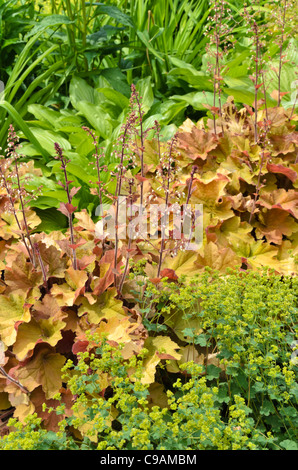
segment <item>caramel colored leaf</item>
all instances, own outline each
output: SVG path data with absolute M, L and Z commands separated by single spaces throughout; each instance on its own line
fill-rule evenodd
M 227 247 L 219 247 L 216 243 L 210 242 L 205 245 L 203 249 L 198 256 L 197 265 L 201 267 L 208 266 L 214 269 L 221 271 L 225 271 L 227 267 L 233 267 L 237 264 L 241 264 L 241 260 L 234 252 L 231 248 Z
M 293 217 L 298 218 L 298 194 L 296 190 L 290 190 L 286 191 L 285 189 L 281 188 L 276 190 L 269 193 L 263 193 L 260 197 L 256 204 L 258 204 L 265 207 L 269 209 L 281 209 L 290 213 Z
M 217 137 L 211 132 L 207 132 L 203 129 L 199 129 L 195 126 L 190 128 L 190 132 L 184 132 L 178 134 L 178 147 L 182 149 L 183 151 L 187 151 L 188 157 L 195 161 L 198 158 L 205 160 L 207 157 L 209 152 L 217 147 L 218 143 Z
M 180 340 L 184 342 L 192 342 L 193 338 L 187 335 L 185 332 L 186 329 L 191 329 L 194 336 L 202 333 L 201 325 L 198 319 L 194 317 L 188 318 L 184 318 L 183 314 L 181 310 L 178 310 L 173 312 L 164 314 L 164 323 L 171 328 Z M 199 308 L 197 304 L 194 308 Z
M 91 232 L 95 232 L 95 224 L 92 220 L 88 213 L 87 213 L 86 209 L 85 209 L 80 212 L 76 212 L 74 215 L 77 220 L 76 226 L 79 227 L 80 227 L 87 231 Z
M 87 299 L 83 298 L 80 306 L 78 312 L 79 316 L 87 314 L 88 318 L 88 321 L 94 324 L 98 324 L 103 318 L 109 319 L 114 317 L 121 318 L 125 313 L 123 306 L 123 302 L 120 300 L 115 298 L 117 293 L 115 288 L 109 288 L 107 291 L 100 295 L 96 303 L 90 305 Z
M 78 293 L 83 289 L 88 278 L 88 274 L 84 271 L 76 270 L 71 266 L 65 272 L 65 279 L 69 286 Z
M 55 353 L 51 347 L 41 344 L 39 348 L 37 347 L 34 354 L 31 359 L 16 370 L 17 379 L 31 392 L 36 388 L 41 385 L 47 399 L 51 398 L 58 392 L 62 385 L 61 370 L 65 362 L 65 357 L 57 353 Z
M 21 234 L 13 213 L 9 212 L 5 212 L 1 214 L 0 225 L 0 237 L 6 240 L 12 237 L 16 238 L 20 238 Z M 28 210 L 27 208 L 26 213 L 26 221 L 29 229 L 33 229 L 37 227 L 41 222 L 41 220 L 33 210 Z M 22 229 L 23 233 L 25 229 L 25 225 L 23 221 L 23 217 L 18 209 L 18 205 L 15 205 L 18 215 L 19 221 Z
M 272 173 L 282 174 L 286 176 L 294 183 L 297 178 L 297 173 L 293 170 L 283 165 L 279 164 L 275 164 L 267 163 L 267 170 Z
M 168 372 L 177 373 L 181 372 L 180 364 L 183 364 L 187 362 L 193 362 L 197 364 L 203 365 L 205 361 L 205 355 L 203 354 L 199 354 L 197 350 L 194 345 L 188 345 L 181 348 L 181 358 L 177 361 L 172 360 L 166 367 L 168 371 Z
M 193 190 L 190 202 L 197 204 L 204 203 L 204 209 L 207 208 L 213 207 L 225 193 L 225 188 L 229 181 L 229 178 L 226 176 L 221 174 L 217 174 L 211 181 L 207 182 L 203 181 L 195 180 L 193 184 Z
M 57 302 L 60 307 L 67 306 L 69 307 L 74 305 L 75 301 L 77 297 L 76 292 L 66 283 L 62 283 L 64 284 L 54 284 L 51 289 L 51 295 L 55 298 Z
M 55 298 L 50 295 L 51 294 L 46 294 L 42 299 L 42 300 L 35 302 L 33 306 L 34 312 L 34 318 L 38 320 L 39 319 L 59 318 L 61 319 L 64 315 L 61 310 L 58 303 Z
M 174 271 L 178 278 L 182 275 L 190 275 L 192 276 L 200 272 L 200 269 L 198 268 L 197 261 L 198 253 L 190 250 L 185 251 L 179 251 L 177 255 L 173 258 L 167 257 L 166 258 L 163 264 L 163 269 L 170 269 Z
M 20 290 L 26 292 L 33 288 L 42 284 L 42 275 L 40 271 L 36 271 L 32 269 L 32 264 L 26 261 L 25 257 L 21 252 L 16 258 L 11 267 L 6 267 L 5 277 L 5 281 L 8 286 L 15 291 Z
M 147 335 L 144 327 L 139 323 L 131 321 L 129 317 L 117 318 L 119 317 L 113 317 L 106 321 L 102 321 L 96 331 L 100 336 L 107 335 L 107 339 L 109 343 L 115 346 L 122 344 L 121 353 L 125 360 L 140 352 L 144 344 L 144 340 Z
M 38 321 L 33 319 L 28 323 L 21 324 L 18 329 L 16 341 L 13 347 L 13 352 L 16 356 L 18 360 L 23 361 L 26 357 L 29 351 L 33 350 L 35 346 L 38 342 L 45 342 L 54 347 L 62 337 L 61 330 L 65 327 L 66 323 L 51 316 L 50 318 Z
M 48 277 L 52 277 L 62 278 L 64 277 L 64 273 L 67 268 L 67 259 L 62 257 L 62 253 L 54 245 L 48 246 L 44 243 L 40 243 L 39 248 L 40 254 L 43 262 L 46 267 Z
M 276 244 L 281 244 L 283 239 L 283 235 L 287 236 L 291 236 L 293 232 L 298 232 L 298 224 L 291 215 L 287 212 L 280 209 L 272 209 L 264 213 L 260 213 L 258 217 L 259 223 L 256 230 L 256 234 L 258 238 L 266 237 L 267 241 Z
M 148 337 L 143 346 L 149 351 L 143 363 L 144 369 L 144 374 L 141 380 L 143 384 L 150 384 L 155 382 L 156 367 L 162 359 L 171 359 L 178 360 L 181 358 L 181 354 L 177 352 L 180 348 L 176 343 L 166 336 L 159 336 L 152 338 L 153 337 Z
M 65 390 L 64 388 L 60 389 L 61 399 L 61 403 L 65 405 L 65 412 L 62 414 L 58 414 L 54 411 L 50 412 L 49 413 L 48 408 L 52 407 L 54 410 L 60 403 L 59 401 L 52 399 L 47 400 L 43 391 L 41 387 L 37 387 L 30 395 L 30 401 L 34 404 L 35 411 L 38 415 L 43 421 L 43 426 L 45 426 L 47 430 L 55 432 L 59 432 L 59 427 L 58 423 L 63 419 L 72 415 L 71 405 L 73 404 L 73 396 L 69 390 Z M 44 412 L 43 410 L 43 404 L 46 404 L 47 408 Z
M 65 272 L 65 277 L 66 283 L 60 284 L 54 284 L 51 289 L 51 294 L 56 300 L 59 306 L 73 306 L 75 302 L 80 295 L 84 293 L 85 288 L 85 284 L 88 278 L 88 274 L 84 271 L 76 270 L 71 266 Z
M 11 407 L 11 404 L 8 397 L 8 393 L 6 392 L 0 392 L 0 410 L 5 410 Z
M 17 332 L 16 331 L 15 326 L 17 322 L 29 322 L 31 317 L 29 306 L 25 304 L 26 300 L 25 301 L 24 295 L 17 293 L 13 293 L 9 295 L 0 295 L 0 335 L 1 339 L 6 346 L 11 346 L 15 341 Z

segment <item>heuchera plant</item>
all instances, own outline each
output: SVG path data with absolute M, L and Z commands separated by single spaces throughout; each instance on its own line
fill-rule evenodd
M 209 266 L 223 272 L 228 266 L 251 270 L 267 264 L 280 274 L 296 274 L 295 259 L 297 255 L 297 135 L 294 124 L 298 117 L 278 107 L 258 112 L 259 141 L 255 142 L 255 113 L 248 107 L 238 110 L 231 97 L 222 108 L 221 116 L 215 120 L 216 134 L 213 119 L 196 123 L 187 120 L 170 142 L 161 141 L 157 122 L 153 127 L 156 136 L 148 140 L 148 130 L 143 131 L 141 101 L 133 86 L 130 113 L 119 140 L 119 167 L 115 175 L 116 190 L 113 195 L 108 193 L 98 180 L 99 197 L 102 189 L 112 202 L 116 230 L 118 226 L 119 196 L 127 196 L 128 205 L 139 207 L 141 201 L 145 208 L 155 203 L 177 204 L 181 207 L 184 203 L 203 204 L 204 236 L 202 247 L 197 251 L 184 249 L 183 239 L 177 242 L 173 237 L 173 222 L 170 218 L 169 238 L 165 237 L 165 227 L 158 228 L 158 238 L 151 240 L 142 232 L 135 238 L 99 239 L 95 223 L 85 209 L 78 212 L 72 204 L 72 197 L 79 191 L 68 178 L 66 161 L 61 146 L 55 145 L 56 158 L 60 160 L 65 177 L 61 184 L 67 194 L 67 203 L 61 204 L 60 211 L 67 216 L 69 224 L 66 232 L 39 233 L 37 228 L 40 220 L 25 206 L 21 183 L 25 171 L 15 163 L 15 178 L 11 172 L 8 159 L 1 159 L 2 180 L 0 213 L 2 281 L 0 287 L 0 409 L 9 410 L 22 421 L 36 411 L 48 429 L 57 430 L 57 423 L 51 414 L 43 411 L 42 402 L 49 408 L 57 393 L 62 390 L 62 400 L 69 404 L 73 399 L 71 392 L 63 387 L 61 369 L 67 359 L 76 360 L 76 355 L 90 347 L 87 331 L 91 330 L 100 336 L 107 335 L 111 345 L 123 344 L 121 352 L 125 361 L 146 348 L 149 353 L 144 364 L 144 383 L 154 384 L 157 367 L 164 360 L 180 360 L 179 344 L 167 334 L 150 334 L 147 321 L 152 312 L 143 313 L 140 304 L 146 283 L 151 280 L 152 285 L 166 285 L 167 279 L 175 282 L 183 275 L 190 277 Z M 109 387 L 109 375 L 101 375 L 103 392 Z M 11 165 L 17 161 L 15 151 L 12 156 Z M 99 151 L 94 140 L 97 157 Z M 99 217 L 106 217 L 103 211 Z

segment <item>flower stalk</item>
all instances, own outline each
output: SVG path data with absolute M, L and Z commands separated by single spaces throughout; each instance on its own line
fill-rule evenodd
M 56 153 L 56 158 L 60 160 L 62 169 L 64 174 L 65 184 L 60 182 L 60 185 L 65 189 L 67 196 L 68 204 L 60 204 L 60 209 L 59 209 L 62 213 L 68 217 L 69 225 L 71 246 L 72 252 L 72 260 L 73 268 L 77 271 L 77 261 L 75 249 L 74 231 L 73 224 L 73 217 L 72 215 L 75 209 L 72 204 L 72 200 L 73 196 L 80 188 L 73 188 L 70 191 L 69 187 L 72 182 L 68 180 L 67 169 L 67 164 L 69 161 L 64 157 L 62 149 L 58 143 L 55 143 L 54 145 Z

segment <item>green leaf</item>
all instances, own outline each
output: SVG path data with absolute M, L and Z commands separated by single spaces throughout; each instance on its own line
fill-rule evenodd
M 207 366 L 207 373 L 206 378 L 209 380 L 218 379 L 221 372 L 221 369 L 218 367 L 212 364 L 208 365 Z
M 180 102 L 184 102 L 193 107 L 194 109 L 199 110 L 206 110 L 205 106 L 203 105 L 208 104 L 212 106 L 213 106 L 213 93 L 206 91 L 208 92 L 202 92 L 198 91 L 200 92 L 194 92 L 188 93 L 184 95 L 175 95 L 171 96 L 171 100 L 176 100 Z M 222 98 L 222 105 L 225 101 L 226 100 Z M 218 103 L 218 99 L 217 97 L 217 101 Z
M 0 107 L 2 107 L 10 114 L 14 121 L 21 130 L 26 137 L 36 149 L 40 155 L 42 155 L 45 161 L 48 162 L 49 160 L 49 153 L 43 146 L 36 137 L 27 124 L 18 113 L 11 104 L 4 100 L 0 102 Z
M 43 210 L 38 207 L 34 209 L 36 213 L 42 221 L 40 225 L 36 228 L 35 232 L 41 232 L 50 233 L 53 231 L 66 229 L 68 226 L 68 221 L 66 217 L 60 212 L 56 209 L 52 207 L 53 208 L 48 208 Z
M 55 156 L 55 150 L 54 143 L 57 142 L 64 151 L 71 149 L 71 146 L 67 139 L 63 137 L 58 133 L 40 128 L 35 128 L 33 127 L 30 129 L 35 138 L 39 143 L 50 155 Z M 31 143 L 35 146 L 34 142 Z
M 86 172 L 81 166 L 74 164 L 70 162 L 67 166 L 67 172 L 72 175 L 75 176 L 82 181 L 88 184 L 89 184 L 90 181 L 93 181 L 95 184 L 97 180 L 97 178 L 96 177 L 91 175 L 87 173 Z
M 205 90 L 212 91 L 213 87 L 212 81 L 210 76 L 206 75 L 202 72 L 194 70 L 181 68 L 173 68 L 168 74 L 168 76 L 176 76 L 181 79 L 185 81 L 190 85 L 195 88 L 199 90 Z
M 273 405 L 270 401 L 265 399 L 262 406 L 261 406 L 260 410 L 260 414 L 265 416 L 269 416 L 271 414 L 275 414 L 275 409 Z
M 107 88 L 97 88 L 98 92 L 103 94 L 107 99 L 123 109 L 127 108 L 129 105 L 129 99 L 121 93 L 116 90 L 109 88 L 105 87 Z
M 288 439 L 279 443 L 280 446 L 287 450 L 293 450 L 297 451 L 298 450 L 298 446 L 296 442 Z
M 93 88 L 83 79 L 79 77 L 74 76 L 70 81 L 69 90 L 69 95 L 72 106 L 76 109 L 79 104 L 84 101 L 94 104 L 100 103 L 100 97 L 97 91 Z
M 61 117 L 60 113 L 39 104 L 32 104 L 28 106 L 28 112 L 29 112 L 38 120 L 45 121 L 49 123 L 52 127 L 56 127 L 57 122 Z
M 58 208 L 60 204 L 58 200 L 54 198 L 50 197 L 40 196 L 34 202 L 34 209 L 38 208 L 44 210 L 50 208 L 56 207 Z
M 113 68 L 104 68 L 101 72 L 101 78 L 104 78 L 112 87 L 114 89 L 129 98 L 131 93 L 130 86 L 128 85 L 126 75 L 123 74 L 121 70 L 117 67 Z
M 114 6 L 101 4 L 101 5 L 96 8 L 95 14 L 98 15 L 99 13 L 106 14 L 112 18 L 113 18 L 119 23 L 130 27 L 135 28 L 133 21 L 130 16 L 127 15 L 121 11 L 121 10 Z
M 43 18 L 40 22 L 36 23 L 34 27 L 26 34 L 25 39 L 26 40 L 30 37 L 37 33 L 41 32 L 45 30 L 49 27 L 61 25 L 74 23 L 75 21 L 74 20 L 70 20 L 67 16 L 63 15 L 55 14 L 54 15 L 50 15 Z
M 147 31 L 141 32 L 142 31 L 137 31 L 137 34 L 142 43 L 145 45 L 149 52 L 150 52 L 155 56 L 162 61 L 164 61 L 164 59 L 154 48 L 151 44 L 150 42 L 149 35 Z
M 103 138 L 106 139 L 111 135 L 114 127 L 111 121 L 109 114 L 102 110 L 100 106 L 86 101 L 82 101 L 77 104 L 77 108 L 85 117 L 93 128 L 98 131 Z
M 201 346 L 201 347 L 205 347 L 207 344 L 207 339 L 205 335 L 204 334 L 200 334 L 196 336 L 195 340 L 195 344 L 197 344 Z
M 93 142 L 92 137 L 88 134 L 82 129 L 77 129 L 77 131 L 76 132 L 72 132 L 69 137 L 69 142 L 70 142 L 72 146 L 80 156 L 83 164 L 83 159 L 84 161 L 84 165 L 88 165 L 89 161 L 85 161 L 85 157 L 87 157 L 91 152 L 94 153 L 94 146 Z

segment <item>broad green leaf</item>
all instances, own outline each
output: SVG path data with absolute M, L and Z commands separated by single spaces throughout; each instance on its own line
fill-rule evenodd
M 96 182 L 97 180 L 97 178 L 96 177 L 91 175 L 84 171 L 84 169 L 78 165 L 76 164 L 70 163 L 67 165 L 67 169 L 68 173 L 76 177 L 89 185 L 90 181 Z
M 213 89 L 212 78 L 202 72 L 198 71 L 190 71 L 190 69 L 178 68 L 174 68 L 169 72 L 168 76 L 176 76 L 181 79 L 185 81 L 190 85 L 195 88 L 199 90 L 212 91 Z
M 48 152 L 39 141 L 38 139 L 28 126 L 26 122 L 24 121 L 20 115 L 11 104 L 4 100 L 0 100 L 0 107 L 4 108 L 10 115 L 16 124 L 23 133 L 24 135 L 31 143 L 36 149 L 39 154 L 43 156 L 44 159 L 47 163 L 49 160 L 49 155 L 52 152 Z
M 49 208 L 55 207 L 59 207 L 59 202 L 57 199 L 49 197 L 41 196 L 40 196 L 32 203 L 32 207 L 35 209 L 37 208 L 43 210 Z
M 240 80 L 236 78 L 235 79 L 227 77 L 225 77 L 224 80 L 227 83 L 242 83 L 242 85 L 240 86 L 228 88 L 224 87 L 222 89 L 223 92 L 230 96 L 233 96 L 236 103 L 246 104 L 250 106 L 254 106 L 255 97 L 255 93 L 247 89 L 247 84 L 242 79 Z M 276 106 L 276 101 L 271 98 L 267 93 L 266 96 L 267 106 Z M 257 97 L 258 95 L 258 100 L 262 99 L 264 96 L 262 91 L 259 91 Z
M 121 93 L 111 88 L 105 87 L 107 88 L 97 88 L 97 91 L 105 96 L 106 99 L 112 102 L 116 105 L 124 109 L 128 108 L 129 104 L 129 99 Z
M 190 70 L 191 73 L 196 73 L 196 69 L 189 63 L 182 60 L 174 56 L 170 56 L 168 57 L 171 63 L 177 68 Z
M 77 106 L 82 102 L 86 102 L 94 104 L 99 104 L 101 100 L 99 95 L 97 91 L 93 88 L 83 79 L 79 77 L 75 76 L 70 80 L 69 90 L 69 94 L 71 103 L 74 108 L 78 109 Z
M 104 139 L 108 138 L 112 133 L 114 127 L 112 123 L 109 115 L 98 105 L 85 101 L 82 101 L 76 104 L 78 110 L 82 113 L 94 129 L 97 130 Z
M 287 439 L 280 442 L 279 445 L 285 449 L 286 450 L 293 450 L 297 451 L 298 450 L 298 446 L 296 442 L 292 440 Z
M 46 199 L 53 200 L 53 203 L 46 207 L 42 209 L 38 207 L 35 208 L 36 214 L 40 217 L 41 221 L 40 225 L 36 229 L 36 231 L 41 232 L 50 233 L 54 231 L 61 230 L 61 231 L 67 229 L 68 225 L 68 221 L 66 217 L 59 211 L 53 206 L 59 207 L 60 203 L 59 200 L 52 198 L 44 198 Z M 46 206 L 46 204 L 43 205 Z
M 208 105 L 213 106 L 213 93 L 206 91 L 208 92 L 193 92 L 182 95 L 172 95 L 170 99 L 175 100 L 181 102 L 185 101 L 184 102 L 191 106 L 195 109 L 200 110 L 206 110 L 205 104 L 210 104 Z M 225 101 L 224 97 L 223 96 L 222 99 L 222 105 Z M 218 105 L 218 97 L 216 100 L 216 105 Z
M 130 86 L 128 85 L 126 75 L 117 67 L 111 68 L 113 67 L 108 67 L 110 68 L 105 68 L 99 73 L 101 73 L 101 77 L 105 79 L 110 84 L 112 88 L 129 98 L 131 93 Z
M 58 133 L 40 128 L 36 128 L 32 127 L 31 131 L 34 136 L 40 144 L 50 155 L 55 156 L 55 148 L 54 144 L 57 142 L 63 150 L 70 150 L 71 146 L 67 139 L 63 137 Z M 39 150 L 38 148 L 35 150 Z M 34 143 L 33 144 L 35 147 Z

